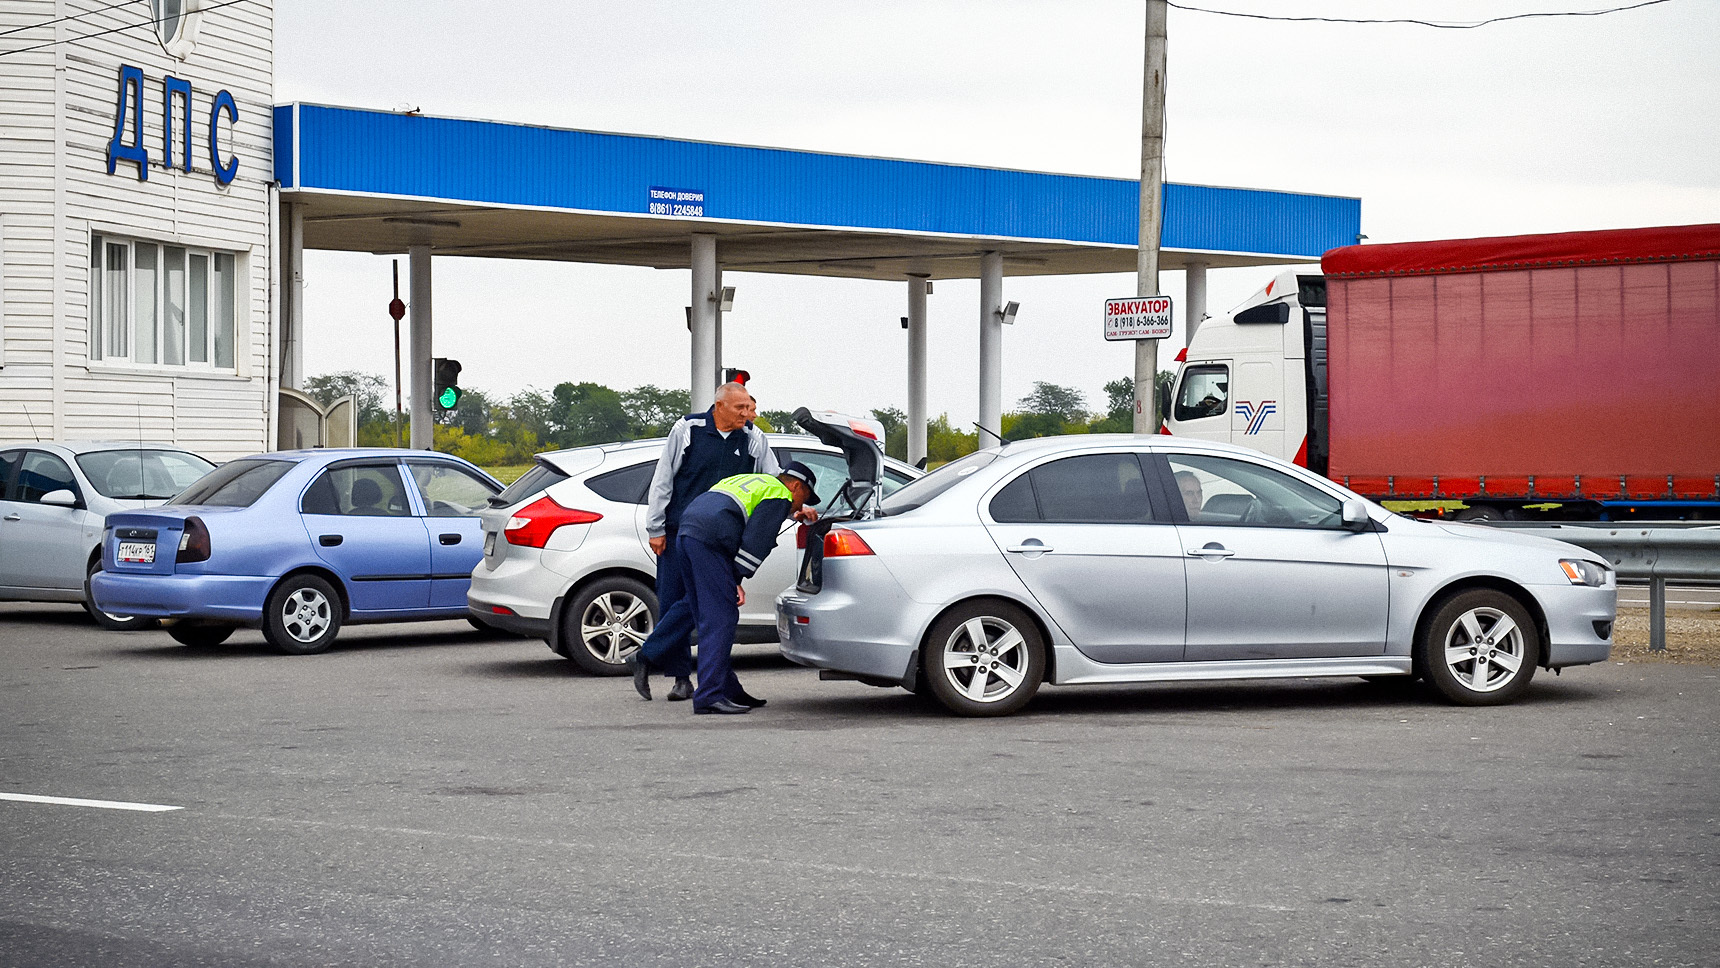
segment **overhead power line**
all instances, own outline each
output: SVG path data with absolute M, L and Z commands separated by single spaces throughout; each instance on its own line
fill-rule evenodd
M 1287 16 L 1205 8 L 1181 4 L 1167 0 L 1168 7 L 1184 11 L 1259 20 L 1291 22 L 1314 22 L 1352 24 L 1408 24 L 1443 29 L 1472 29 L 1498 23 L 1517 20 L 1562 17 L 1594 17 L 1634 10 L 1668 2 L 1672 0 L 1643 0 L 1637 3 L 1597 10 L 1529 12 L 1467 22 L 1445 22 L 1405 18 L 1387 18 L 1377 19 L 1318 16 Z
M 4 51 L 0 51 L 0 57 L 44 49 L 61 44 L 75 43 L 94 38 L 143 27 L 147 27 L 186 14 L 180 14 L 144 20 L 108 29 L 61 40 L 47 42 L 31 46 Z M 225 0 L 192 12 L 205 13 L 249 0 Z
M 63 22 L 80 20 L 113 9 L 142 1 L 140 0 L 121 0 L 114 3 L 78 14 L 69 15 L 50 20 L 8 29 L 0 32 L 0 36 L 7 36 L 17 33 L 50 26 Z

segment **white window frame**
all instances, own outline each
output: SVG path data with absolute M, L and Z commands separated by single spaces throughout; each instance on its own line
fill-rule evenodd
M 198 245 L 127 237 L 97 230 L 91 233 L 89 278 L 88 359 L 92 366 L 120 367 L 160 371 L 237 375 L 242 350 L 238 342 L 243 331 L 240 274 L 244 262 L 240 253 Z M 140 247 L 153 247 L 155 258 L 153 292 L 155 311 L 152 362 L 138 362 L 136 277 L 137 252 Z M 184 281 L 179 363 L 167 363 L 167 249 L 181 249 L 184 259 L 181 275 Z M 208 260 L 205 283 L 203 360 L 195 360 L 191 342 L 191 260 L 198 255 Z M 124 246 L 124 278 L 120 291 L 125 306 L 116 316 L 125 334 L 123 354 L 110 352 L 115 343 L 108 324 L 114 320 L 110 311 L 108 253 L 109 246 Z M 222 327 L 218 320 L 223 308 L 230 309 L 226 323 L 226 341 L 233 361 L 227 365 L 216 364 Z M 224 304 L 217 282 L 223 275 L 216 269 L 224 257 L 229 268 L 226 280 L 230 290 Z

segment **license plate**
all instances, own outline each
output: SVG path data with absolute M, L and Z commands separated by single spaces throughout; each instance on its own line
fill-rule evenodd
M 154 562 L 156 547 L 154 543 L 136 542 L 120 542 L 116 552 L 117 561 L 125 563 L 143 563 L 148 564 Z
M 495 546 L 496 532 L 488 532 L 485 537 L 484 548 L 484 555 L 488 557 L 493 555 Z

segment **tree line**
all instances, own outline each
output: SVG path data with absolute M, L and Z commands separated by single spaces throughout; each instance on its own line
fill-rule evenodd
M 592 382 L 562 382 L 549 391 L 531 387 L 504 398 L 466 387 L 455 409 L 437 416 L 434 448 L 486 467 L 527 464 L 537 452 L 661 436 L 691 407 L 689 390 L 666 390 L 650 384 L 620 391 Z M 1134 380 L 1125 377 L 1105 384 L 1104 411 L 1092 412 L 1080 390 L 1040 381 L 1003 416 L 1001 430 L 1006 441 L 1061 434 L 1131 432 Z M 393 409 L 385 404 L 391 386 L 383 375 L 350 370 L 310 377 L 302 389 L 324 406 L 350 394 L 356 400 L 359 446 L 393 446 L 396 441 Z M 956 427 L 944 413 L 927 422 L 927 463 L 933 467 L 970 453 L 979 447 L 979 430 Z M 907 447 L 906 413 L 895 407 L 880 407 L 870 412 L 886 429 L 886 454 L 905 460 Z M 797 432 L 790 410 L 767 410 L 759 412 L 758 426 L 768 431 Z M 401 441 L 410 438 L 409 416 L 402 416 Z M 1157 382 L 1168 387 L 1174 375 L 1160 370 Z

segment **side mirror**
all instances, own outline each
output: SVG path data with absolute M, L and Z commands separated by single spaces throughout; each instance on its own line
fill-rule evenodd
M 1172 391 L 1169 385 L 1161 385 L 1157 388 L 1158 404 L 1158 409 L 1162 422 L 1168 422 L 1171 416 L 1172 398 Z
M 73 508 L 77 507 L 79 503 L 72 490 L 62 488 L 44 494 L 39 500 L 41 504 Z
M 1358 498 L 1351 498 L 1344 501 L 1342 506 L 1341 515 L 1342 525 L 1345 529 L 1358 532 L 1367 530 L 1371 525 L 1371 521 L 1366 502 Z

